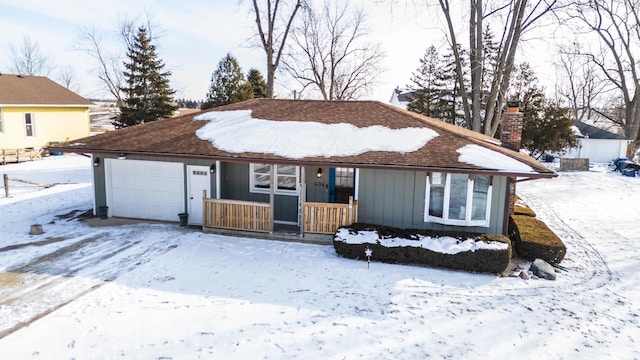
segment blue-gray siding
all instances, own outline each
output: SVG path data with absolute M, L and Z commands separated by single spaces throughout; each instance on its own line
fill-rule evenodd
M 490 227 L 460 227 L 438 224 L 424 221 L 426 181 L 427 172 L 386 170 L 361 169 L 359 173 L 358 210 L 358 221 L 362 222 L 408 229 L 452 230 L 485 233 L 503 233 L 503 214 L 505 206 L 506 186 L 507 177 L 493 177 L 493 193 L 491 201 Z
M 409 229 L 460 230 L 475 232 L 502 233 L 507 185 L 507 178 L 499 176 L 493 178 L 492 208 L 489 227 L 456 227 L 432 223 L 424 221 L 424 213 L 426 178 L 427 172 L 412 171 L 361 169 L 359 173 L 358 214 L 358 221 L 363 222 Z M 223 163 L 217 170 L 221 177 L 221 198 L 239 200 L 269 202 L 269 194 L 250 193 L 249 188 L 249 163 Z M 316 177 L 317 168 L 308 168 L 305 172 L 306 190 L 306 200 L 313 202 L 328 202 L 328 181 L 329 169 L 324 167 L 321 179 Z M 274 219 L 283 221 L 297 222 L 298 210 L 298 196 L 275 195 L 275 204 Z M 106 195 L 104 165 L 104 156 L 100 156 L 100 166 L 94 168 L 95 198 L 97 207 L 106 205 Z M 142 157 L 128 156 L 127 159 L 155 161 L 180 162 L 185 166 L 185 184 L 188 182 L 186 170 L 187 165 L 211 166 L 212 162 L 207 160 L 190 160 L 166 157 Z M 211 176 L 211 190 L 210 197 L 216 197 L 215 176 Z M 186 190 L 185 186 L 185 210 L 187 206 Z M 113 155 L 105 158 L 115 158 Z
M 221 198 L 226 199 L 252 201 L 269 203 L 270 194 L 254 193 L 250 192 L 250 165 L 247 163 L 223 163 L 221 171 L 222 180 L 221 181 Z M 298 197 L 286 195 L 275 195 L 274 200 L 274 221 L 298 222 Z

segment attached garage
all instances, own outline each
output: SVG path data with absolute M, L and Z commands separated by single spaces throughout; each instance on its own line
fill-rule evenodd
M 178 214 L 185 211 L 184 167 L 182 163 L 117 159 L 106 159 L 105 164 L 106 176 L 105 180 L 107 203 L 109 210 L 109 216 L 168 221 L 178 221 Z

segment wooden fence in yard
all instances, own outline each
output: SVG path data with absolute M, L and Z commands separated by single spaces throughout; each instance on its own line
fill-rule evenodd
M 303 205 L 303 233 L 309 233 L 333 234 L 342 226 L 349 225 L 357 221 L 357 201 L 350 197 L 348 204 L 305 202 Z
M 265 203 L 233 200 L 204 198 L 204 227 L 231 229 L 264 232 L 272 232 L 271 221 L 271 209 L 269 203 Z
M 34 186 L 46 188 L 49 188 L 57 184 L 48 184 L 42 183 L 26 180 L 14 178 L 9 177 L 7 174 L 3 174 L 3 184 L 5 195 L 5 197 L 9 198 L 10 181 L 19 182 L 24 183 L 29 185 L 21 185 L 24 186 Z M 11 185 L 11 187 L 20 187 L 20 185 Z
M 10 162 L 16 162 L 33 160 L 42 158 L 44 154 L 44 149 L 0 149 L 0 163 L 4 165 Z

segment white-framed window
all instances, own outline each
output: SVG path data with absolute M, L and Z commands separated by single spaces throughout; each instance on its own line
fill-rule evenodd
M 275 165 L 274 171 L 275 181 L 271 181 L 270 171 L 272 165 L 266 164 L 256 164 L 252 163 L 250 166 L 250 192 L 259 193 L 269 193 L 271 184 L 275 183 L 274 193 L 281 195 L 298 195 L 299 171 L 299 167 L 292 165 Z
M 489 226 L 492 191 L 492 176 L 449 173 L 430 173 L 427 177 L 425 207 L 424 221 L 450 225 L 469 226 Z
M 2 108 L 1 106 L 0 109 L 0 133 L 4 132 L 3 114 Z
M 25 118 L 24 116 L 25 122 L 24 121 L 25 127 L 25 136 L 27 137 L 31 137 L 35 136 L 35 130 L 34 117 L 32 113 L 25 113 Z

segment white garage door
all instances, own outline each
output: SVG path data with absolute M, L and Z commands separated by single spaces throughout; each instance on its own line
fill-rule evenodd
M 179 221 L 178 214 L 185 211 L 184 172 L 182 163 L 174 163 L 150 161 L 105 159 L 107 200 L 110 216 L 132 218 L 171 221 Z

